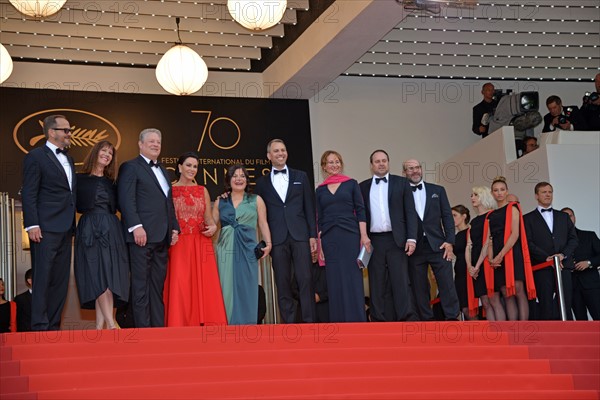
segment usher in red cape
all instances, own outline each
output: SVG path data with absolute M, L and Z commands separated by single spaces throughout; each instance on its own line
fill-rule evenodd
M 523 257 L 525 280 L 527 295 L 530 300 L 536 298 L 536 292 L 532 268 L 527 240 L 522 213 L 519 203 L 515 202 L 511 202 L 507 205 L 504 235 L 504 244 L 507 241 L 511 233 L 512 218 L 513 206 L 516 206 L 519 212 L 519 239 L 521 242 Z M 513 249 L 511 248 L 504 257 L 506 292 L 507 297 L 516 295 L 514 272 L 514 266 Z M 494 272 L 489 263 L 485 267 L 485 274 L 488 296 L 493 296 L 494 290 Z M 489 219 L 486 218 L 484 226 L 484 236 L 489 232 Z

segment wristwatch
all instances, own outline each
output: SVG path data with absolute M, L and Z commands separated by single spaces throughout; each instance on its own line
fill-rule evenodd
M 588 268 L 592 268 L 592 264 L 590 260 L 587 261 L 588 265 Z

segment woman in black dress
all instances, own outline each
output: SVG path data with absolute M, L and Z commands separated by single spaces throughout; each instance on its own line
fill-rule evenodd
M 465 255 L 468 274 L 472 277 L 475 297 L 480 299 L 485 312 L 486 319 L 492 321 L 502 321 L 506 320 L 506 314 L 502 304 L 499 292 L 493 292 L 492 296 L 488 295 L 485 278 L 486 270 L 488 274 L 494 274 L 487 258 L 487 250 L 489 233 L 484 235 L 485 225 L 485 221 L 488 214 L 496 208 L 496 202 L 492 196 L 490 188 L 482 186 L 472 188 L 471 199 L 471 204 L 478 214 L 471 222 L 471 226 L 467 234 L 467 248 Z
M 451 208 L 456 230 L 455 242 L 453 250 L 455 255 L 454 272 L 455 287 L 459 300 L 460 307 L 465 320 L 469 320 L 467 289 L 467 285 L 466 281 L 467 275 L 467 270 L 465 256 L 465 251 L 467 243 L 467 230 L 470 219 L 470 214 L 468 209 L 462 205 L 458 205 Z
M 522 217 L 518 203 L 508 201 L 508 186 L 504 177 L 497 177 L 493 182 L 491 188 L 492 194 L 499 207 L 488 215 L 489 228 L 492 246 L 488 246 L 488 255 L 491 266 L 494 270 L 494 291 L 500 290 L 505 300 L 507 316 L 509 320 L 528 320 L 529 312 L 528 300 L 525 290 L 525 270 L 522 240 L 527 240 L 519 234 Z M 509 227 L 509 232 L 505 227 Z M 486 283 L 491 286 L 490 282 Z
M 82 172 L 77 175 L 77 211 L 83 214 L 79 220 L 76 233 L 74 270 L 81 308 L 96 310 L 96 329 L 103 329 L 105 324 L 110 330 L 119 328 L 113 317 L 113 307 L 128 302 L 129 292 L 129 276 L 128 253 L 119 221 L 116 215 L 116 190 L 115 183 L 116 150 L 109 141 L 101 141 L 94 146 L 84 161 Z
M 329 316 L 331 322 L 366 322 L 363 282 L 363 274 L 357 263 L 357 259 L 362 244 L 371 252 L 370 240 L 367 235 L 366 226 L 366 214 L 362 196 L 357 181 L 342 174 L 343 168 L 343 160 L 339 153 L 329 150 L 324 153 L 321 158 L 321 166 L 326 178 L 316 191 L 318 228 L 320 234 L 323 254 L 325 259 L 329 304 Z

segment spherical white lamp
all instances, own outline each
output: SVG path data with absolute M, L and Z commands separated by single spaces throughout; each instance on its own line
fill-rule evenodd
M 279 23 L 283 16 L 287 6 L 287 0 L 228 0 L 227 5 L 229 12 L 234 20 L 247 29 L 258 31 L 267 29 Z
M 66 0 L 10 0 L 10 3 L 20 12 L 26 15 L 34 17 L 39 18 L 47 17 L 56 13 L 61 9 L 66 2 Z
M 11 75 L 13 68 L 13 63 L 10 55 L 5 47 L 0 43 L 0 85 Z
M 156 68 L 156 77 L 160 85 L 168 92 L 177 95 L 187 95 L 195 93 L 203 86 L 207 79 L 208 75 L 208 69 L 206 64 L 202 58 L 193 50 L 189 47 L 182 44 L 176 44 L 163 55 Z

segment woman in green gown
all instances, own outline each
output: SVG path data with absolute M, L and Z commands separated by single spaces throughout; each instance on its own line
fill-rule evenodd
M 243 165 L 234 165 L 228 169 L 225 179 L 225 190 L 230 194 L 226 197 L 217 198 L 213 208 L 213 219 L 220 222 L 221 228 L 217 246 L 217 259 L 219 274 L 228 321 L 230 325 L 256 324 L 258 311 L 258 262 L 254 250 L 258 242 L 256 226 L 258 226 L 263 239 L 266 243 L 261 259 L 268 255 L 272 247 L 270 233 L 266 217 L 266 208 L 261 196 L 249 194 L 248 173 Z

